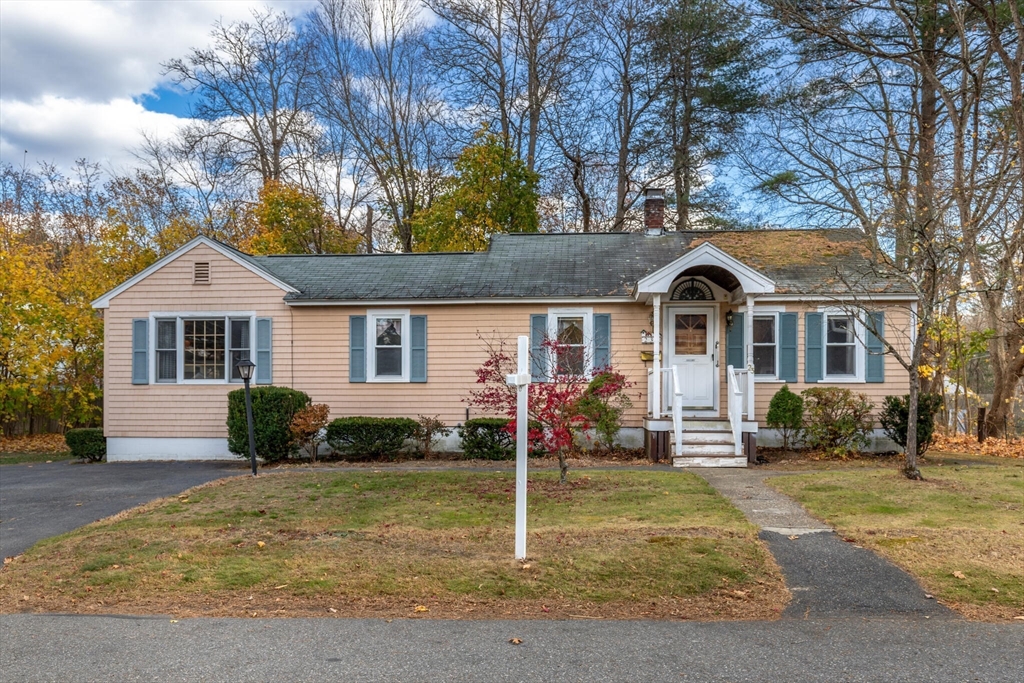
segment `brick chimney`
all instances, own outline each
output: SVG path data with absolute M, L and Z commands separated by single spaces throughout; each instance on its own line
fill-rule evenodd
M 656 236 L 663 234 L 664 228 L 664 219 L 665 207 L 664 190 L 657 188 L 647 188 L 644 192 L 644 226 L 647 235 Z

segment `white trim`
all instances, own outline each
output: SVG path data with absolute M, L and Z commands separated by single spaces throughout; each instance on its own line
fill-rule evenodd
M 157 261 L 131 278 L 91 302 L 92 307 L 98 309 L 107 309 L 112 299 L 124 291 L 190 251 L 197 246 L 204 245 L 216 251 L 220 254 L 286 292 L 291 293 L 298 293 L 299 291 L 287 283 L 277 278 L 264 269 L 258 267 L 239 257 L 223 245 L 203 236 L 198 236 L 178 249 Z
M 230 323 L 232 319 L 248 319 L 250 335 L 250 359 L 254 359 L 256 338 L 255 323 L 257 313 L 253 311 L 194 311 L 174 312 L 157 311 L 149 313 L 148 320 L 149 385 L 175 386 L 180 385 L 208 385 L 241 384 L 241 380 L 232 381 L 230 367 Z M 208 380 L 184 380 L 184 319 L 219 319 L 225 320 L 225 378 Z M 157 320 L 175 319 L 176 323 L 176 366 L 177 376 L 175 381 L 157 381 L 157 356 L 156 352 Z
M 729 271 L 737 278 L 743 291 L 747 293 L 770 293 L 775 291 L 775 282 L 716 247 L 709 242 L 705 242 L 681 257 L 640 280 L 637 285 L 637 294 L 666 293 L 677 277 L 690 267 L 705 265 L 719 266 Z
M 593 308 L 549 308 L 547 314 L 547 334 L 549 339 L 557 340 L 557 321 L 559 317 L 583 317 L 583 342 L 584 358 L 586 366 L 584 375 L 589 378 L 593 373 Z M 557 359 L 548 358 L 548 366 L 554 375 L 557 368 Z
M 869 303 L 877 301 L 891 301 L 904 302 L 916 305 L 917 298 L 912 294 L 850 294 L 816 295 L 801 293 L 773 293 L 759 296 L 757 300 L 765 302 L 799 301 L 806 302 L 854 302 Z
M 373 309 L 366 311 L 366 337 L 365 346 L 368 358 L 366 364 L 366 383 L 410 383 L 411 347 L 411 314 L 409 309 Z M 376 318 L 400 318 L 403 329 L 401 349 L 402 355 L 402 376 L 376 376 Z
M 107 462 L 167 460 L 182 461 L 212 460 L 239 460 L 237 456 L 229 452 L 226 438 L 170 437 L 107 437 Z
M 780 349 L 781 347 L 780 339 L 779 318 L 778 314 L 785 311 L 767 310 L 770 307 L 755 307 L 753 313 L 752 318 L 763 317 L 772 318 L 774 322 L 774 337 L 775 357 L 774 365 L 775 367 L 775 373 L 771 375 L 763 375 L 753 374 L 754 381 L 759 383 L 764 382 L 779 382 Z M 752 334 L 750 342 L 752 358 L 751 365 L 753 366 L 753 349 L 757 346 L 767 346 L 767 344 L 756 344 Z M 753 329 L 753 319 L 750 327 Z M 753 373 L 753 367 L 749 370 Z
M 286 305 L 297 307 L 328 306 L 360 307 L 367 306 L 421 306 L 444 305 L 483 305 L 506 304 L 541 304 L 545 305 L 558 304 L 576 305 L 585 304 L 635 303 L 636 299 L 631 296 L 609 296 L 605 297 L 570 298 L 560 297 L 544 298 L 540 297 L 524 298 L 499 297 L 491 298 L 438 299 L 361 300 L 356 299 L 340 300 L 284 300 Z
M 862 317 L 852 310 L 836 307 L 818 307 L 818 312 L 822 313 L 822 376 L 821 383 L 865 383 L 866 358 L 865 329 Z M 854 324 L 854 355 L 855 371 L 853 375 L 831 375 L 827 374 L 828 357 L 828 343 L 827 338 L 829 316 L 853 318 Z

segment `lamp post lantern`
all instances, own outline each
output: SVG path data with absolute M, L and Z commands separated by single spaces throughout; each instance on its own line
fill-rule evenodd
M 257 477 L 257 469 L 254 430 L 252 407 L 250 388 L 250 381 L 254 374 L 256 366 L 252 361 L 246 358 L 239 361 L 236 365 L 240 376 L 244 382 L 247 427 L 250 458 L 251 463 L 252 475 Z

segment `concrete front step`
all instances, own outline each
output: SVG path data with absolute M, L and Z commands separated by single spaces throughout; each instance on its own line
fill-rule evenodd
M 684 444 L 689 443 L 734 443 L 733 435 L 731 431 L 684 431 L 682 435 L 682 441 Z
M 700 420 L 683 418 L 683 431 L 722 431 L 731 432 L 731 423 L 727 420 Z
M 689 456 L 686 455 L 673 457 L 673 467 L 731 467 L 744 468 L 748 465 L 745 457 L 732 455 L 726 456 Z
M 712 455 L 716 456 L 725 455 L 735 455 L 735 446 L 731 443 L 719 443 L 697 444 L 683 443 L 681 450 L 683 455 Z

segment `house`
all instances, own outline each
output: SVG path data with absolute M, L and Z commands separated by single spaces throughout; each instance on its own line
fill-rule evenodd
M 482 340 L 530 334 L 537 361 L 545 334 L 579 346 L 582 371 L 611 362 L 632 381 L 633 408 L 625 415 L 623 442 L 673 457 L 676 465 L 744 466 L 755 440 L 771 445 L 775 435 L 763 425 L 771 396 L 786 382 L 796 391 L 819 385 L 837 385 L 865 393 L 880 407 L 884 395 L 907 393 L 908 377 L 873 332 L 900 348 L 913 335 L 914 296 L 905 285 L 874 270 L 865 236 L 857 230 L 662 231 L 664 199 L 658 190 L 645 197 L 645 233 L 494 235 L 487 252 L 254 257 L 200 236 L 93 302 L 105 317 L 104 427 L 110 460 L 226 458 L 226 394 L 239 385 L 235 362 L 249 356 L 257 363 L 255 383 L 291 386 L 330 406 L 332 415 L 406 416 L 435 415 L 452 426 L 470 417 L 465 400 L 486 353 Z

